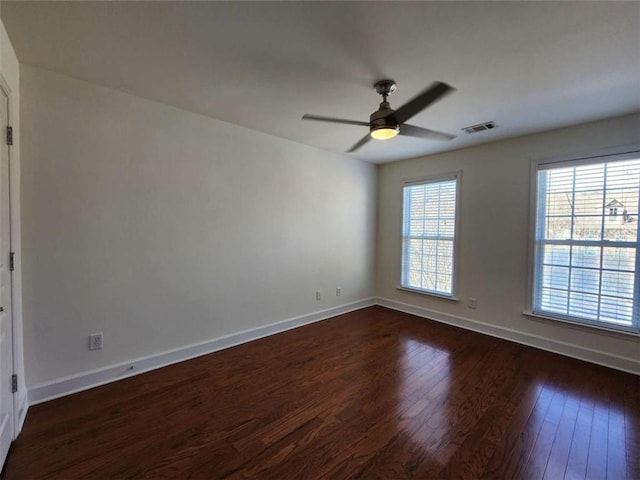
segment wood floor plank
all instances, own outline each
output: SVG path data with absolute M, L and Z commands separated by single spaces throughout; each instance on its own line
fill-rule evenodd
M 549 406 L 547 413 L 538 433 L 535 444 L 523 473 L 523 478 L 534 479 L 539 479 L 543 478 L 552 451 L 552 447 L 559 427 L 559 417 L 566 401 L 566 396 L 563 392 L 556 390 Z
M 518 371 L 514 373 L 513 381 L 505 383 L 499 397 L 504 397 L 504 401 L 497 400 L 488 411 L 480 418 L 472 431 L 458 447 L 456 452 L 438 474 L 438 478 L 481 478 L 489 476 L 485 473 L 489 462 L 493 456 L 499 453 L 509 441 L 506 437 L 510 426 L 518 414 L 523 405 L 526 412 L 527 399 L 537 398 L 537 388 L 520 364 Z
M 387 431 L 396 421 L 408 421 L 415 418 L 428 405 L 438 401 L 439 393 L 446 389 L 446 370 L 440 367 L 444 360 L 441 356 L 433 362 L 426 364 L 421 377 L 410 375 L 407 378 L 412 380 L 406 383 L 406 388 L 401 388 L 401 394 L 397 394 L 398 386 L 397 378 L 391 378 L 391 386 L 376 384 L 369 388 L 364 397 L 355 402 L 352 407 L 337 416 L 340 421 L 326 437 L 317 441 L 316 448 L 317 454 L 311 458 L 303 452 L 289 459 L 282 472 L 275 468 L 274 473 L 276 478 L 289 472 L 295 472 L 295 478 L 311 478 L 315 475 L 326 479 L 327 471 L 337 464 L 336 458 L 343 453 L 349 454 L 352 445 L 368 435 L 373 430 L 378 428 Z M 400 410 L 396 410 L 400 399 Z
M 519 431 L 516 440 L 511 447 L 506 461 L 498 464 L 492 463 L 489 471 L 495 472 L 500 474 L 499 478 L 509 478 L 506 474 L 508 471 L 512 478 L 526 478 L 522 473 L 532 458 L 536 461 L 541 461 L 534 454 L 534 449 L 544 424 L 547 413 L 555 394 L 554 390 L 550 389 L 547 385 L 543 384 L 538 387 L 540 391 L 535 405 L 523 428 Z M 505 469 L 509 466 L 509 470 Z
M 626 454 L 626 443 L 624 423 L 624 412 L 616 408 L 610 408 L 609 413 L 607 460 L 607 478 L 625 480 L 627 477 Z
M 640 479 L 640 378 L 379 307 L 371 307 L 31 407 L 22 433 L 11 449 L 2 479 L 180 478 L 213 479 L 402 479 L 459 478 L 466 479 L 583 478 Z
M 587 466 L 587 478 L 598 478 L 607 479 L 608 434 L 608 426 L 609 408 L 607 403 L 599 403 L 594 406 L 590 443 L 589 454 Z
M 529 380 L 528 391 L 523 393 L 520 402 L 515 405 L 516 411 L 504 434 L 499 440 L 493 453 L 480 477 L 481 478 L 518 478 L 528 459 L 537 435 L 538 425 L 533 419 L 540 415 L 543 419 L 553 394 L 543 388 L 545 377 L 535 374 Z
M 640 377 L 635 377 L 626 382 L 626 388 L 623 392 L 623 398 L 622 403 L 625 416 L 625 437 L 626 455 L 627 475 L 630 480 L 640 479 Z
M 427 402 L 419 404 L 422 408 L 415 417 L 405 418 L 403 409 L 399 411 L 400 415 L 389 417 L 386 423 L 382 423 L 357 442 L 340 452 L 340 461 L 324 473 L 325 477 L 358 476 L 365 477 L 372 474 L 371 469 L 389 469 L 392 477 L 412 476 L 423 455 L 428 451 L 428 443 L 433 437 L 438 438 L 446 430 L 454 408 L 453 402 L 457 402 L 455 393 L 451 391 L 451 383 L 469 389 L 469 382 L 464 382 L 465 378 L 480 378 L 482 374 L 482 359 L 489 357 L 489 349 L 475 349 L 457 362 L 463 363 L 457 370 L 457 383 L 452 377 L 420 396 Z M 411 400 L 405 407 L 408 412 L 414 404 Z M 375 448 L 381 442 L 385 443 L 385 449 Z M 418 402 L 420 397 L 409 396 Z M 393 468 L 401 469 L 394 473 Z M 452 359 L 452 364 L 457 360 Z M 471 400 L 465 396 L 465 400 Z M 453 376 L 450 372 L 449 377 Z
M 564 409 L 551 449 L 551 451 L 543 477 L 546 480 L 553 480 L 559 478 L 563 478 L 565 474 L 571 445 L 574 433 L 578 410 L 579 403 L 573 404 L 574 397 L 568 396 L 565 404 Z
M 565 474 L 565 480 L 576 480 L 585 478 L 586 476 L 591 428 L 593 416 L 593 409 L 586 407 L 581 403 L 578 409 L 575 428 L 569 453 Z

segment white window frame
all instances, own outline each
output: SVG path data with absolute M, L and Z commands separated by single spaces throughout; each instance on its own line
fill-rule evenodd
M 459 301 L 458 293 L 459 245 L 460 215 L 462 176 L 462 171 L 454 172 L 406 180 L 404 181 L 400 190 L 401 210 L 401 225 L 400 236 L 401 240 L 400 259 L 400 280 L 397 286 L 398 290 L 455 301 Z M 404 275 L 403 267 L 404 263 L 405 216 L 404 193 L 405 187 L 450 181 L 455 179 L 456 185 L 455 220 L 454 230 L 452 268 L 452 291 L 451 295 L 444 294 L 439 292 L 407 286 L 403 283 Z
M 527 305 L 524 314 L 534 318 L 556 322 L 562 322 L 590 329 L 594 329 L 617 334 L 640 336 L 640 318 L 636 318 L 636 324 L 629 327 L 611 324 L 601 321 L 571 317 L 554 314 L 550 312 L 537 312 L 534 308 L 534 287 L 536 264 L 536 242 L 538 178 L 538 171 L 546 169 L 559 168 L 628 160 L 640 157 L 640 144 L 635 144 L 611 148 L 574 155 L 531 160 L 529 237 L 528 260 Z M 636 252 L 636 260 L 635 267 L 636 275 L 634 287 L 636 293 L 640 283 L 640 247 Z M 640 293 L 637 293 L 638 297 L 634 298 L 636 313 L 640 307 Z

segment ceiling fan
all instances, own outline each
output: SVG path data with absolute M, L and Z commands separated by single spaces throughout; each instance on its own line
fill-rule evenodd
M 396 110 L 391 109 L 387 97 L 396 90 L 396 83 L 392 80 L 379 80 L 374 85 L 375 91 L 383 97 L 378 110 L 371 114 L 369 122 L 343 119 L 305 114 L 301 119 L 370 127 L 370 132 L 350 148 L 347 152 L 353 152 L 361 147 L 371 139 L 385 140 L 399 135 L 438 140 L 451 140 L 456 136 L 407 124 L 405 122 L 424 109 L 454 90 L 450 85 L 440 82 L 434 82 L 431 86 Z

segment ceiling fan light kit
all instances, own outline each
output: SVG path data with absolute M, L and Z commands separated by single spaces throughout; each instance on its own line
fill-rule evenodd
M 369 134 L 358 141 L 348 152 L 353 152 L 368 142 L 370 138 L 381 140 L 387 140 L 399 135 L 438 140 L 451 140 L 455 136 L 419 127 L 405 124 L 406 121 L 433 103 L 454 90 L 451 86 L 441 82 L 434 82 L 431 86 L 414 98 L 396 110 L 392 109 L 387 99 L 389 95 L 395 91 L 397 87 L 394 80 L 384 79 L 375 83 L 374 88 L 383 98 L 377 110 L 371 114 L 369 123 L 365 122 L 304 114 L 302 120 L 308 120 L 364 126 L 369 126 Z
M 399 127 L 397 124 L 395 128 L 386 126 L 378 127 L 370 131 L 370 136 L 377 140 L 385 140 L 390 139 L 398 135 L 399 131 Z

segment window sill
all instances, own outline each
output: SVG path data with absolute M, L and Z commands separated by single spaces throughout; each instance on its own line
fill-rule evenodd
M 402 291 L 415 294 L 422 295 L 450 301 L 455 302 L 459 302 L 460 300 L 457 296 L 448 296 L 431 292 L 426 291 L 403 286 L 398 284 L 395 289 Z
M 586 329 L 595 330 L 616 336 L 619 335 L 629 336 L 637 338 L 640 338 L 640 332 L 629 330 L 622 328 L 618 328 L 614 326 L 610 327 L 592 323 L 585 322 L 573 321 L 568 319 L 535 313 L 531 311 L 524 311 L 523 314 L 528 317 L 532 318 L 534 320 L 539 320 L 555 322 Z

